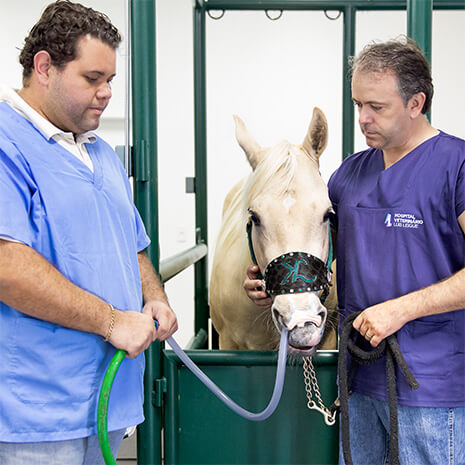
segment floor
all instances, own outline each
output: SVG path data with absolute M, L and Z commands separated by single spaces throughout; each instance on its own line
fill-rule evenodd
M 124 439 L 120 448 L 120 450 L 116 461 L 118 465 L 137 465 L 137 432 L 136 432 L 131 436 Z

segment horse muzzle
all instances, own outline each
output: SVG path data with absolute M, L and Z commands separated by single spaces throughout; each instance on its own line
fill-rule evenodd
M 317 346 L 323 337 L 327 314 L 327 310 L 322 303 L 328 294 L 331 280 L 331 275 L 325 263 L 317 257 L 303 252 L 290 252 L 277 257 L 269 263 L 265 271 L 264 280 L 266 290 L 273 298 L 272 314 L 276 327 L 281 330 L 282 326 L 286 326 L 289 332 L 289 339 L 290 353 L 294 352 L 300 355 L 310 355 L 315 352 Z
M 313 292 L 298 294 L 299 295 L 279 295 L 274 299 L 272 307 L 272 315 L 275 325 L 279 331 L 285 326 L 289 332 L 289 352 L 301 355 L 310 355 L 315 351 L 323 336 L 327 317 L 327 310 L 321 303 L 317 294 Z

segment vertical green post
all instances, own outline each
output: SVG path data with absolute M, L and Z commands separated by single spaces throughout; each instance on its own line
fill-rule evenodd
M 343 48 L 343 74 L 342 78 L 343 86 L 343 126 L 342 130 L 343 136 L 343 142 L 342 153 L 343 159 L 353 153 L 354 147 L 354 113 L 351 92 L 351 87 L 350 68 L 348 62 L 348 57 L 355 54 L 356 15 L 356 9 L 351 5 L 347 5 L 344 10 Z
M 433 0 L 407 0 L 407 34 L 416 41 L 425 54 L 427 59 L 431 63 L 432 31 L 432 22 Z
M 432 32 L 432 26 L 433 0 L 407 0 L 407 35 L 415 40 L 424 53 L 429 63 L 431 64 Z M 431 110 L 427 114 L 428 121 L 431 121 Z
M 207 141 L 206 118 L 206 63 L 205 40 L 205 10 L 203 6 L 195 5 L 193 13 L 194 49 L 194 93 L 195 149 L 195 190 L 196 242 L 208 244 L 207 185 Z M 202 328 L 207 330 L 208 324 L 208 265 L 207 256 L 195 264 L 195 334 Z
M 132 112 L 134 175 L 134 192 L 135 202 L 143 220 L 148 234 L 152 242 L 147 251 L 148 255 L 155 267 L 159 267 L 157 183 L 158 179 L 157 168 L 156 80 L 155 43 L 156 38 L 155 19 L 155 0 L 131 0 L 131 25 L 132 73 Z M 144 409 L 145 421 L 138 429 L 138 464 L 153 465 L 161 463 L 161 430 L 162 426 L 161 409 L 155 409 L 151 402 L 155 379 L 160 378 L 162 373 L 161 350 L 161 343 L 155 343 L 145 352 L 146 364 L 144 383 Z

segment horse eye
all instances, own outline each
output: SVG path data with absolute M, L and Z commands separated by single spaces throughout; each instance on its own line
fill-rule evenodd
M 256 213 L 252 211 L 250 211 L 250 218 L 254 224 L 256 226 L 260 226 L 260 219 Z
M 323 221 L 325 222 L 329 220 L 332 224 L 334 224 L 335 218 L 335 213 L 332 209 L 328 209 L 330 210 L 327 210 L 324 216 L 324 217 Z

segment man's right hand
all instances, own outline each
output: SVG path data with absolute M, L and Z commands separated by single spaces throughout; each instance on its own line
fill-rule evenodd
M 247 274 L 243 286 L 248 297 L 258 306 L 264 308 L 270 308 L 272 304 L 272 300 L 271 298 L 262 287 L 262 281 L 258 279 L 258 275 L 259 269 L 257 265 L 250 265 L 247 269 Z
M 156 328 L 151 314 L 132 311 L 120 311 L 116 310 L 114 327 L 109 341 L 116 348 L 126 350 L 128 358 L 135 358 L 141 353 L 147 349 L 156 338 Z

